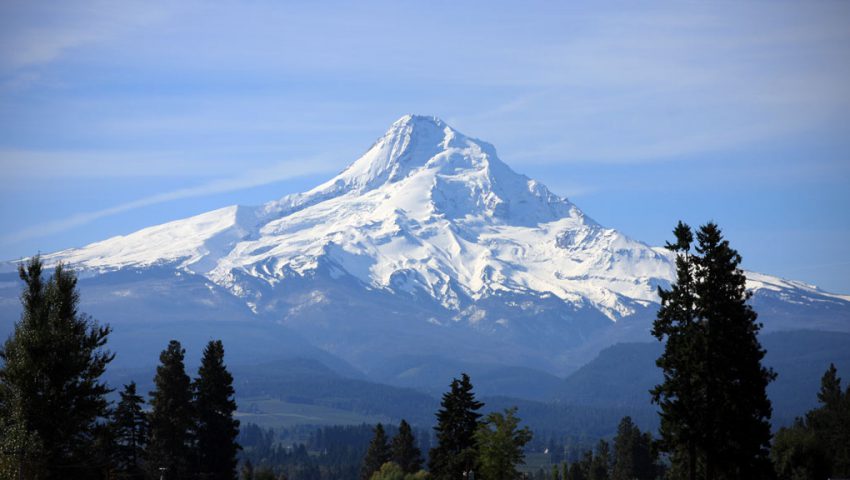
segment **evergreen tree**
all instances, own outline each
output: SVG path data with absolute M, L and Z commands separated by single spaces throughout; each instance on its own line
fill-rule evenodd
M 374 435 L 363 461 L 361 468 L 360 475 L 360 480 L 369 480 L 375 472 L 378 472 L 384 464 L 390 460 L 390 449 L 387 443 L 387 438 L 382 424 L 378 423 L 374 429 Z
M 114 446 L 112 458 L 114 468 L 120 478 L 144 478 L 143 461 L 143 454 L 147 441 L 147 417 L 142 407 L 144 402 L 141 396 L 137 394 L 135 381 L 125 386 L 124 391 L 120 392 L 120 400 L 112 415 L 110 426 L 112 431 Z
M 850 476 L 850 386 L 842 394 L 841 381 L 832 363 L 821 379 L 821 388 L 817 397 L 821 405 L 806 414 L 805 419 L 797 418 L 793 426 L 780 429 L 776 436 L 772 449 L 771 456 L 780 479 L 815 478 L 844 478 Z
M 195 410 L 197 417 L 197 449 L 199 457 L 199 473 L 202 478 L 220 480 L 232 479 L 236 478 L 237 454 L 240 448 L 236 440 L 239 433 L 239 421 L 234 419 L 233 415 L 237 407 L 234 397 L 233 378 L 224 365 L 224 350 L 222 341 L 209 341 L 204 351 L 197 379 L 194 384 L 195 398 Z
M 596 455 L 594 455 L 591 462 L 588 476 L 590 480 L 608 480 L 611 460 L 610 457 L 610 448 L 608 443 L 604 440 L 600 440 L 596 449 Z
M 628 416 L 622 419 L 618 427 L 618 432 L 613 443 L 614 454 L 612 476 L 612 480 L 650 480 L 656 478 L 658 471 L 652 445 L 652 439 L 650 433 L 642 433 Z
M 807 414 L 808 423 L 818 436 L 831 466 L 830 473 L 832 477 L 850 477 L 850 385 L 843 394 L 841 388 L 841 379 L 838 377 L 836 367 L 832 363 L 823 376 L 821 382 L 821 389 L 817 396 L 821 407 L 812 411 Z
M 404 473 L 413 473 L 417 472 L 421 469 L 423 461 L 421 455 L 421 451 L 415 446 L 415 440 L 410 426 L 403 418 L 400 423 L 398 433 L 392 440 L 390 450 L 391 451 L 390 460 L 399 466 Z
M 766 478 L 772 473 L 768 458 L 771 406 L 765 387 L 776 375 L 761 365 L 765 352 L 756 338 L 760 327 L 756 314 L 747 303 L 746 279 L 739 267 L 741 257 L 722 236 L 720 229 L 713 223 L 705 224 L 697 234 L 695 253 L 691 253 L 692 235 L 689 227 L 680 222 L 674 232 L 677 242 L 667 247 L 677 253 L 677 283 L 669 290 L 659 289 L 662 305 L 653 327 L 653 334 L 660 340 L 667 340 L 665 351 L 657 362 L 664 372 L 664 382 L 653 389 L 653 398 L 661 407 L 661 432 L 663 445 L 671 455 L 674 471 L 692 478 Z
M 757 337 L 761 324 L 757 322 L 757 315 L 748 303 L 751 293 L 746 290 L 746 278 L 740 267 L 741 257 L 723 237 L 718 226 L 710 222 L 697 232 L 696 283 L 697 304 L 706 342 L 706 418 L 710 420 L 705 449 L 705 468 L 707 478 L 770 478 L 773 473 L 769 459 L 771 403 L 766 393 L 767 385 L 777 376 L 772 370 L 761 366 L 766 352 L 761 346 Z
M 36 256 L 19 266 L 19 276 L 26 283 L 22 295 L 23 313 L 12 334 L 0 349 L 0 449 L 10 453 L 1 466 L 10 473 L 42 478 L 90 478 L 100 471 L 98 445 L 102 444 L 97 437 L 100 431 L 98 420 L 108 415 L 108 404 L 104 396 L 111 390 L 100 379 L 113 355 L 104 349 L 110 330 L 109 326 L 100 326 L 89 317 L 77 311 L 79 300 L 76 275 L 59 264 L 55 268 L 52 277 L 45 283 L 42 278 L 42 261 Z
M 842 399 L 841 384 L 841 380 L 837 373 L 838 372 L 833 362 L 829 367 L 822 377 L 821 382 L 821 388 L 817 395 L 818 401 L 827 412 L 837 412 Z
M 195 470 L 193 432 L 196 423 L 192 400 L 191 382 L 185 372 L 184 359 L 185 351 L 177 340 L 171 340 L 168 346 L 160 355 L 160 362 L 154 380 L 155 390 L 150 392 L 152 408 L 149 419 L 150 434 L 147 452 L 148 462 L 148 470 L 153 477 L 158 478 L 162 468 L 166 479 L 189 478 Z
M 464 472 L 472 471 L 476 466 L 478 452 L 475 436 L 480 416 L 477 412 L 484 404 L 475 399 L 472 386 L 468 375 L 464 373 L 460 379 L 453 379 L 449 392 L 445 393 L 442 398 L 441 408 L 437 413 L 437 446 L 430 450 L 429 469 L 435 480 L 452 480 L 463 477 Z
M 532 439 L 532 434 L 528 427 L 518 428 L 520 419 L 516 415 L 517 407 L 505 410 L 504 414 L 496 412 L 489 414 L 476 431 L 475 436 L 479 451 L 479 467 L 480 477 L 484 480 L 510 480 L 516 478 L 519 474 L 515 467 L 524 462 L 524 446 Z M 557 465 L 555 471 L 557 475 Z
M 797 418 L 792 426 L 782 428 L 776 433 L 772 447 L 771 456 L 777 476 L 781 480 L 814 479 L 825 479 L 830 477 L 831 463 L 826 451 L 826 447 L 813 428 L 805 424 L 802 418 Z
M 696 311 L 696 301 L 694 289 L 694 264 L 691 251 L 693 239 L 692 230 L 680 221 L 674 231 L 675 243 L 667 243 L 666 248 L 676 254 L 676 281 L 669 290 L 657 289 L 662 303 L 651 333 L 662 342 L 666 337 L 666 349 L 656 363 L 662 369 L 664 382 L 651 391 L 653 401 L 661 406 L 661 420 L 660 431 L 663 447 L 670 455 L 674 475 L 695 480 L 697 469 L 697 448 L 702 442 L 703 425 L 701 413 L 705 411 L 701 373 L 704 369 L 700 363 L 703 359 L 699 353 L 705 350 Z
M 582 462 L 576 461 L 571 464 L 569 471 L 569 480 L 587 480 L 586 470 L 582 464 Z

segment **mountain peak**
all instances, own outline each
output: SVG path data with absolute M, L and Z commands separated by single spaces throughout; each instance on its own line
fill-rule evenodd
M 437 117 L 408 114 L 398 119 L 390 127 L 363 155 L 348 166 L 336 177 L 306 193 L 307 196 L 318 195 L 322 197 L 333 196 L 352 191 L 363 192 L 368 191 L 388 183 L 393 183 L 406 177 L 414 171 L 423 167 L 436 157 L 455 147 L 463 147 L 471 143 L 493 152 L 492 146 L 466 137 Z
M 288 196 L 260 207 L 230 207 L 44 257 L 54 262 L 63 261 L 92 275 L 127 269 L 129 275 L 117 274 L 112 278 L 132 278 L 150 271 L 151 301 L 134 300 L 138 286 L 99 292 L 104 302 L 122 301 L 122 311 L 137 310 L 137 306 L 157 303 L 166 286 L 200 279 L 189 298 L 202 298 L 207 306 L 223 305 L 223 297 L 267 319 L 277 319 L 333 346 L 339 342 L 311 327 L 316 324 L 343 328 L 348 343 L 380 335 L 358 333 L 373 324 L 391 327 L 389 338 L 408 328 L 441 341 L 448 325 L 462 325 L 506 340 L 551 341 L 541 352 L 548 359 L 561 354 L 570 331 L 581 337 L 607 322 L 633 317 L 620 333 L 637 332 L 658 305 L 657 288 L 676 279 L 673 258 L 594 222 L 569 201 L 550 192 L 544 185 L 517 173 L 500 160 L 491 144 L 463 135 L 436 117 L 407 115 L 396 121 L 363 155 L 333 179 L 309 191 Z M 751 288 L 761 292 L 757 301 L 780 302 L 849 309 L 845 298 L 827 295 L 803 285 L 748 273 Z M 529 354 L 538 355 L 537 346 Z
M 381 184 L 398 180 L 410 173 L 413 169 L 424 166 L 428 161 L 448 148 L 452 140 L 461 135 L 437 117 L 413 115 L 408 114 L 402 117 L 393 124 L 382 137 L 378 139 L 366 153 L 348 167 L 341 175 L 343 181 L 347 184 L 351 184 L 362 189 L 370 189 Z
M 532 225 L 566 217 L 578 213 L 568 201 L 553 194 L 543 185 L 515 172 L 498 158 L 495 148 L 489 143 L 464 135 L 437 117 L 408 114 L 400 118 L 360 157 L 343 170 L 339 175 L 305 193 L 291 195 L 265 205 L 265 211 L 272 216 L 286 215 L 334 198 L 350 195 L 359 196 L 380 190 L 386 198 L 405 184 L 402 189 L 417 197 L 414 203 L 431 205 L 431 213 L 452 218 L 476 217 L 482 215 L 492 221 Z
M 413 127 L 418 126 L 432 126 L 440 128 L 450 127 L 441 119 L 439 117 L 427 115 L 406 114 L 393 123 L 390 131 L 397 127 L 402 127 L 409 126 Z

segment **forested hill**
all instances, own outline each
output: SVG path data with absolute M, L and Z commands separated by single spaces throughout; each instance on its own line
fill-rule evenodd
M 761 342 L 767 352 L 764 362 L 778 373 L 777 379 L 768 386 L 768 393 L 773 403 L 773 426 L 788 425 L 797 416 L 816 406 L 818 400 L 814 394 L 818 389 L 821 376 L 832 362 L 841 372 L 850 369 L 850 334 L 804 330 L 789 332 L 775 332 L 762 335 Z M 565 379 L 553 399 L 567 405 L 590 405 L 604 407 L 617 407 L 638 408 L 650 406 L 649 389 L 662 380 L 661 372 L 654 363 L 663 350 L 663 346 L 657 342 L 617 344 L 602 351 L 598 357 Z

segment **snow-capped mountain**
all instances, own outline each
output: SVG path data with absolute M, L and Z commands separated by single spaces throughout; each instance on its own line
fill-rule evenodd
M 634 312 L 628 307 L 629 300 L 655 301 L 655 286 L 672 278 L 671 262 L 654 250 L 588 218 L 574 204 L 551 193 L 542 184 L 514 172 L 498 158 L 492 145 L 466 137 L 436 118 L 404 116 L 360 158 L 339 175 L 307 193 L 292 195 L 258 208 L 229 207 L 83 247 L 44 256 L 48 263 L 62 260 L 82 269 L 99 271 L 172 263 L 189 272 L 201 274 L 259 308 L 263 302 L 242 281 L 246 276 L 273 286 L 287 277 L 304 276 L 326 264 L 332 276 L 350 275 L 369 287 L 406 295 L 425 294 L 453 311 L 498 291 L 549 294 L 573 303 L 589 303 L 613 320 Z
M 566 199 L 557 196 L 540 183 L 515 172 L 499 159 L 493 146 L 462 134 L 435 117 L 409 116 L 399 119 L 368 151 L 337 176 L 308 192 L 291 195 L 259 207 L 232 206 L 89 245 L 43 256 L 47 263 L 67 262 L 98 286 L 115 310 L 107 312 L 113 324 L 121 323 L 120 301 L 109 289 L 141 295 L 125 284 L 152 276 L 187 279 L 205 287 L 195 290 L 191 301 L 244 306 L 243 321 L 288 327 L 319 347 L 367 369 L 371 363 L 403 354 L 431 354 L 526 365 L 563 373 L 583 362 L 588 353 L 618 340 L 644 337 L 657 304 L 657 287 L 674 279 L 674 266 L 667 254 L 597 223 Z M 767 329 L 810 328 L 850 331 L 850 297 L 828 294 L 812 286 L 749 272 L 749 283 Z

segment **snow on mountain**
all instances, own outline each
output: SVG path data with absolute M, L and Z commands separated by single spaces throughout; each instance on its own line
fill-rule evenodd
M 259 208 L 229 207 L 86 246 L 45 256 L 48 262 L 63 260 L 79 268 L 101 270 L 173 263 L 191 272 L 199 273 L 241 295 L 247 295 L 237 281 L 236 271 L 272 284 L 289 275 L 303 275 L 326 260 L 338 275 L 352 275 L 367 286 L 398 292 L 424 292 L 448 308 L 459 308 L 464 297 L 474 300 L 500 291 L 549 293 L 569 302 L 589 301 L 613 321 L 633 312 L 623 298 L 654 302 L 656 286 L 672 278 L 670 262 L 649 247 L 592 221 L 570 202 L 551 193 L 544 185 L 518 174 L 500 160 L 491 144 L 464 136 L 437 118 L 408 115 L 400 119 L 362 156 L 336 177 L 306 193 L 291 195 Z
M 746 271 L 747 283 L 747 287 L 751 290 L 758 291 L 764 294 L 771 292 L 779 296 L 787 301 L 791 301 L 792 293 L 800 296 L 804 299 L 806 303 L 817 302 L 850 302 L 850 295 L 843 295 L 826 292 L 813 285 L 798 281 L 787 280 L 772 276 L 755 272 Z
M 62 261 L 89 273 L 93 271 L 109 271 L 129 267 L 142 267 L 177 262 L 179 266 L 197 272 L 203 272 L 216 259 L 227 253 L 234 244 L 245 237 L 255 225 L 257 217 L 254 209 L 240 206 L 230 206 L 185 219 L 143 229 L 128 235 L 115 237 L 80 248 L 66 250 L 42 256 L 46 264 L 52 264 Z
M 674 277 L 674 267 L 669 255 L 594 222 L 569 201 L 552 193 L 543 184 L 516 173 L 499 159 L 492 145 L 463 135 L 437 118 L 407 115 L 398 120 L 369 150 L 337 176 L 309 191 L 287 196 L 259 207 L 229 207 L 85 246 L 43 256 L 49 263 L 65 261 L 89 276 L 128 269 L 167 268 L 201 277 L 210 287 L 230 292 L 256 314 L 268 316 L 288 326 L 297 325 L 309 339 L 330 350 L 341 349 L 347 338 L 316 333 L 305 325 L 330 321 L 329 299 L 337 295 L 337 303 L 356 303 L 361 296 L 373 299 L 360 305 L 359 316 L 402 318 L 400 328 L 414 328 L 417 335 L 427 335 L 440 326 L 464 324 L 491 332 L 505 330 L 505 342 L 534 342 L 523 355 L 547 355 L 568 343 L 581 344 L 598 323 L 590 330 L 581 330 L 577 319 L 593 317 L 593 312 L 613 324 L 627 318 L 652 316 L 658 285 L 667 285 Z M 750 288 L 764 293 L 771 309 L 779 311 L 786 305 L 818 302 L 843 312 L 836 321 L 846 323 L 850 297 L 828 294 L 811 286 L 749 272 Z M 387 331 L 388 319 L 375 331 Z M 646 334 L 646 322 L 639 330 Z

